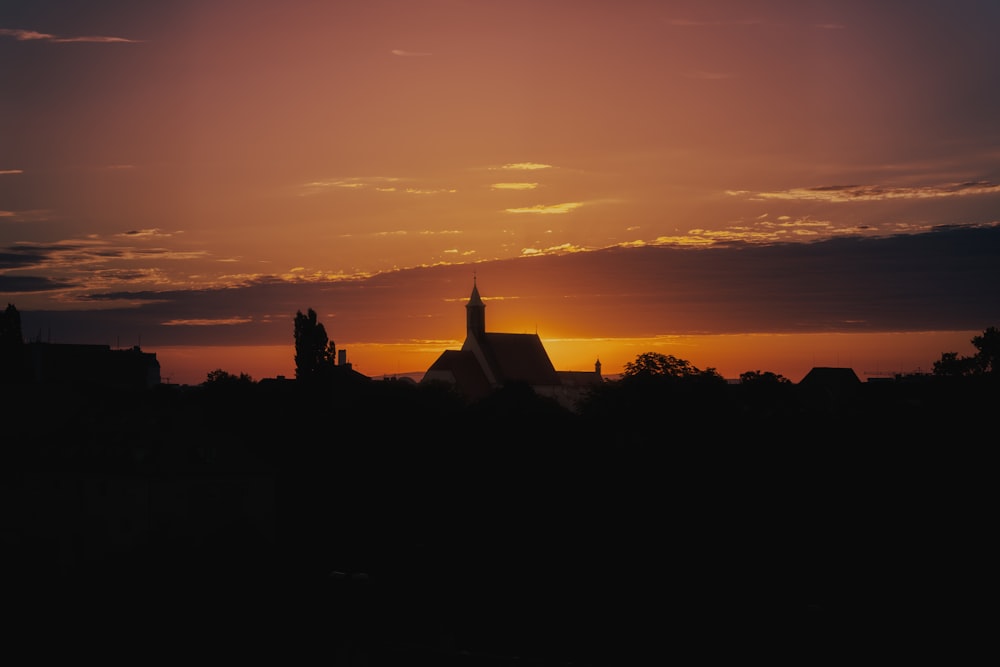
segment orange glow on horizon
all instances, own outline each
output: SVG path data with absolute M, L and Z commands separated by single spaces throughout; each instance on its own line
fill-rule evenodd
M 900 373 L 929 372 L 945 351 L 971 356 L 975 351 L 970 341 L 979 331 L 956 332 L 849 334 L 767 334 L 672 336 L 648 338 L 541 338 L 556 370 L 591 371 L 599 358 L 604 377 L 613 378 L 622 372 L 625 364 L 644 352 L 659 352 L 687 360 L 700 369 L 714 368 L 727 379 L 735 379 L 746 371 L 771 371 L 798 383 L 813 366 L 852 367 L 861 379 Z M 219 368 L 234 374 L 246 373 L 257 380 L 279 376 L 294 378 L 294 348 L 290 345 L 274 346 L 200 347 L 167 347 L 146 350 L 156 353 L 164 383 L 196 385 L 204 382 L 208 372 Z M 342 346 L 355 370 L 374 379 L 406 375 L 418 379 L 445 349 L 460 349 L 462 340 L 408 343 L 346 343 Z

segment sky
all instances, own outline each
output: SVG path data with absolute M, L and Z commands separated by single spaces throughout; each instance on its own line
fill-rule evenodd
M 970 339 L 1000 321 L 1000 5 L 995 0 L 803 1 L 372 0 L 362 3 L 296 0 L 123 1 L 7 0 L 0 7 L 0 300 L 18 308 L 26 340 L 134 346 L 157 354 L 165 380 L 196 385 L 214 368 L 259 378 L 294 374 L 293 317 L 311 308 L 357 370 L 372 377 L 422 371 L 465 338 L 465 305 L 475 279 L 487 306 L 487 330 L 539 334 L 558 370 L 589 370 L 598 358 L 609 376 L 644 351 L 667 353 L 733 378 L 748 370 L 770 370 L 798 382 L 812 366 L 850 366 L 862 377 L 930 369 L 943 352 L 974 353 Z

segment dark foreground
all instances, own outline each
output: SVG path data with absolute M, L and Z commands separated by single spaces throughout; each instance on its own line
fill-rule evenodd
M 23 646 L 39 657 L 55 654 L 135 662 L 166 657 L 203 660 L 248 659 L 382 665 L 632 665 L 649 661 L 716 664 L 722 659 L 819 664 L 937 656 L 952 662 L 990 636 L 989 557 L 994 528 L 995 386 L 886 388 L 845 396 L 804 397 L 787 388 L 766 394 L 684 394 L 650 389 L 569 413 L 517 391 L 471 407 L 442 394 L 389 383 L 377 388 L 309 392 L 266 389 L 109 392 L 31 388 L 6 395 L 3 439 L 2 578 L 8 647 Z

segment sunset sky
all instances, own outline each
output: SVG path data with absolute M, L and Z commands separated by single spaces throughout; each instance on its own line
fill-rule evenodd
M 852 366 L 859 376 L 929 369 L 944 351 L 972 354 L 970 338 L 1000 323 L 1000 6 L 996 0 L 904 1 L 370 0 L 366 2 L 226 0 L 5 0 L 0 6 L 0 301 L 17 306 L 26 339 L 141 347 L 157 354 L 165 379 L 198 384 L 215 367 L 260 378 L 294 374 L 293 318 L 312 307 L 358 371 L 371 376 L 422 371 L 445 349 L 461 346 L 467 297 L 476 274 L 490 330 L 539 333 L 558 370 L 587 370 L 598 357 L 609 375 L 643 351 L 662 351 L 733 378 L 748 370 L 771 370 L 797 382 L 813 366 Z

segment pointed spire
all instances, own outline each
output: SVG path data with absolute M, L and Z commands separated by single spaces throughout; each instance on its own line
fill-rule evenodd
M 477 337 L 485 333 L 485 305 L 480 296 L 477 284 L 477 277 L 474 271 L 474 284 L 470 298 L 466 306 L 467 314 L 467 336 Z
M 481 306 L 485 307 L 478 291 L 477 280 L 476 276 L 474 271 L 474 284 L 470 298 L 469 305 Z

